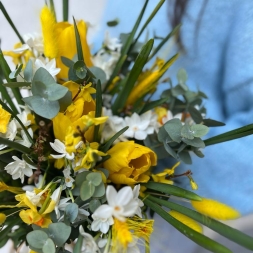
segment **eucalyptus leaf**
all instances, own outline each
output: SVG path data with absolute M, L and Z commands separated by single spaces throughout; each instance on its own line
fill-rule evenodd
M 178 82 L 181 84 L 185 84 L 188 78 L 187 73 L 185 70 L 185 69 L 182 68 L 178 70 L 177 75 Z
M 48 252 L 52 253 L 55 253 L 56 251 L 55 245 L 52 239 L 50 238 L 48 238 L 42 248 L 43 253 L 50 253 Z
M 39 96 L 32 96 L 24 98 L 23 97 L 24 102 L 28 104 L 33 109 L 35 113 L 43 117 L 48 119 L 52 119 L 54 117 L 58 114 L 60 108 L 59 103 L 58 101 L 50 101 Z
M 66 94 L 61 98 L 58 100 L 60 107 L 60 111 L 62 112 L 66 110 L 68 106 L 72 103 L 72 93 L 68 90 Z
M 178 142 L 178 143 L 181 142 L 181 135 L 182 123 L 179 119 L 175 118 L 168 121 L 164 124 L 164 127 L 167 132 L 173 141 Z
M 185 163 L 186 164 L 192 164 L 192 160 L 190 155 L 188 151 L 185 150 L 179 153 L 178 154 L 179 159 Z
M 77 77 L 81 79 L 84 79 L 86 77 L 87 73 L 86 66 L 84 62 L 80 60 L 76 62 L 73 66 L 73 68 Z
M 94 67 L 90 67 L 89 69 L 93 74 L 96 78 L 97 79 L 99 79 L 100 80 L 102 85 L 106 82 L 107 78 L 106 79 L 106 74 L 101 68 L 93 66 Z
M 194 137 L 201 137 L 207 134 L 209 130 L 210 129 L 206 126 L 201 124 L 194 124 L 196 125 L 191 125 L 190 128 Z
M 74 203 L 70 203 L 72 204 L 67 205 L 65 209 L 64 216 L 64 221 L 65 219 L 70 222 L 75 222 L 73 221 L 77 218 L 78 212 L 78 205 Z
M 68 67 L 68 68 L 73 67 L 75 62 L 70 59 L 63 56 L 61 56 L 61 60 L 64 65 Z
M 89 204 L 89 208 L 92 213 L 94 213 L 97 208 L 101 205 L 101 202 L 97 199 L 92 199 Z
M 86 179 L 86 178 L 89 173 L 91 173 L 91 171 L 84 171 L 82 172 L 77 174 L 75 181 L 75 183 L 76 185 L 81 187 L 82 183 L 87 180 Z
M 86 180 L 87 180 L 95 186 L 98 186 L 102 181 L 102 177 L 100 173 L 98 172 L 92 172 L 88 174 L 86 178 Z
M 225 123 L 218 121 L 210 119 L 203 119 L 203 124 L 209 127 L 215 127 L 224 126 L 225 124 Z
M 41 230 L 34 230 L 36 231 L 29 232 L 26 237 L 27 241 L 29 245 L 35 248 L 42 249 L 48 238 L 48 237 L 47 233 Z
M 87 200 L 93 196 L 95 190 L 95 186 L 89 181 L 84 181 L 81 186 L 80 191 L 80 196 L 83 201 Z
M 195 123 L 199 124 L 199 123 L 203 122 L 203 118 L 200 112 L 194 107 L 193 106 L 189 106 L 189 107 L 188 109 L 191 116 Z
M 167 152 L 168 153 L 173 157 L 176 159 L 178 159 L 177 153 L 169 146 L 170 145 L 166 143 L 166 141 L 163 142 L 164 146 L 164 147 Z
M 45 84 L 45 85 L 53 83 L 55 83 L 55 80 L 49 72 L 44 68 L 40 67 L 35 73 L 32 81 L 32 87 L 36 81 L 39 81 Z
M 48 98 L 48 95 L 46 89 L 47 91 L 47 87 L 43 82 L 39 81 L 33 81 L 32 88 L 31 87 L 32 93 L 35 96 L 39 96 L 46 99 Z
M 104 196 L 105 192 L 105 187 L 103 182 L 101 182 L 95 189 L 94 194 L 93 192 L 93 197 L 100 197 Z
M 50 238 L 52 239 L 57 246 L 63 246 L 64 244 L 68 239 L 70 235 L 71 231 L 71 227 L 61 222 L 57 222 L 59 223 L 51 223 L 48 228 Z
M 185 126 L 184 124 L 181 130 L 181 135 L 183 138 L 192 139 L 194 138 L 194 135 L 191 129 L 189 124 L 186 123 Z
M 69 91 L 68 88 L 65 87 L 56 83 L 52 83 L 47 85 L 47 89 L 46 91 L 48 96 L 48 100 L 53 101 L 59 100 L 60 99 L 64 97 L 67 93 Z
M 199 148 L 204 148 L 205 146 L 205 144 L 203 140 L 199 138 L 195 137 L 192 139 L 182 138 L 182 141 L 188 145 Z
M 33 64 L 31 58 L 27 63 L 25 68 L 24 71 L 24 78 L 27 82 L 31 82 L 33 75 Z
M 163 126 L 159 128 L 159 131 L 157 135 L 159 141 L 162 142 L 167 138 L 168 134 L 169 133 L 165 130 L 164 126 Z

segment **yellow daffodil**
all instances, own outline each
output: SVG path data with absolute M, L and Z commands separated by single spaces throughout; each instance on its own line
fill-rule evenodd
M 47 228 L 52 222 L 49 214 L 43 215 L 45 214 L 40 214 L 36 211 L 38 210 L 26 209 L 28 210 L 22 210 L 19 214 L 20 218 L 27 224 L 29 225 L 34 224 L 39 226 L 43 228 Z
M 15 187 L 6 185 L 4 182 L 0 181 L 0 192 L 5 191 L 7 191 L 17 194 L 23 193 L 25 191 L 20 187 Z
M 2 108 L 2 105 L 0 105 L 0 133 L 6 133 L 8 124 L 11 117 L 11 114 Z
M 4 213 L 0 213 L 0 225 L 1 225 L 5 222 L 6 218 L 6 215 Z
M 191 201 L 192 206 L 199 212 L 212 218 L 213 218 L 221 220 L 226 220 L 235 219 L 239 217 L 240 217 L 240 213 L 236 210 L 231 207 L 217 201 L 210 199 L 201 198 L 203 199 L 200 201 Z
M 200 233 L 202 233 L 202 226 L 194 220 L 185 215 L 173 210 L 172 210 L 168 212 L 170 213 L 169 214 L 173 217 L 178 220 L 182 223 L 196 231 Z
M 125 184 L 132 185 L 132 184 L 148 182 L 150 178 L 150 170 L 149 172 L 150 167 L 156 165 L 157 161 L 157 157 L 155 153 L 150 149 L 144 146 L 134 143 L 134 141 L 129 141 L 125 142 L 120 142 L 113 146 L 113 147 L 106 153 L 112 157 L 104 162 L 104 166 L 110 173 L 109 178 L 113 183 L 120 184 Z
M 140 98 L 146 94 L 150 92 L 154 92 L 155 89 L 158 83 L 158 81 L 167 70 L 174 62 L 177 58 L 178 57 L 174 57 L 170 62 L 169 60 L 166 64 L 162 59 L 157 59 L 155 63 L 151 69 L 145 73 L 144 72 L 144 76 L 140 78 L 135 86 L 131 92 L 127 100 L 127 105 L 134 105 L 135 102 Z

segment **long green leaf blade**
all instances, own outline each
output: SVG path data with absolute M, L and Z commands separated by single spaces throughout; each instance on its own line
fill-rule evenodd
M 134 87 L 135 84 L 141 72 L 147 61 L 149 55 L 153 46 L 154 41 L 155 40 L 151 39 L 143 46 L 138 56 L 137 57 L 133 67 L 130 72 L 126 82 L 125 83 L 122 89 L 118 95 L 113 105 L 112 106 L 112 110 L 114 114 L 118 114 L 116 113 L 123 108 L 128 98 L 130 93 Z
M 170 215 L 157 204 L 153 202 L 147 198 L 146 197 L 143 201 L 145 205 L 149 207 L 179 231 L 191 240 L 206 249 L 216 253 L 232 253 L 229 249 L 202 234 L 197 232 L 189 227 L 185 225 Z
M 101 83 L 99 79 L 96 85 L 96 104 L 95 115 L 96 119 L 97 117 L 101 117 L 102 113 L 102 94 Z M 96 127 L 95 125 L 94 132 L 94 141 L 97 142 L 99 141 L 99 127 L 100 127 L 98 124 Z
M 192 192 L 176 186 L 162 183 L 155 182 L 151 182 L 150 180 L 150 182 L 143 184 L 141 185 L 143 185 L 149 189 L 155 190 L 161 192 L 176 196 L 184 198 L 191 200 L 195 200 L 200 201 L 201 199 L 201 197 L 196 194 Z
M 77 56 L 79 61 L 83 61 L 84 63 L 84 59 L 83 54 L 81 41 L 79 32 L 77 27 L 76 22 L 73 16 L 74 25 L 75 35 L 76 40 Z
M 208 217 L 188 208 L 178 204 L 168 201 L 160 199 L 157 198 L 152 196 L 148 196 L 147 198 L 156 203 L 160 205 L 164 206 L 181 213 L 199 222 L 220 234 L 229 239 L 248 249 L 253 250 L 253 238 L 245 234 L 240 231 L 209 217 Z
M 123 46 L 121 51 L 121 55 L 117 63 L 116 64 L 115 68 L 112 73 L 104 89 L 105 90 L 107 90 L 108 86 L 110 85 L 112 81 L 116 76 L 123 65 L 125 61 L 125 60 L 122 59 L 124 58 L 126 59 L 130 48 L 137 30 L 142 19 L 144 13 L 147 6 L 148 0 L 146 0 L 144 5 L 138 18 L 126 42 Z
M 253 134 L 253 124 L 249 124 L 249 125 L 244 126 L 233 130 L 219 135 L 213 137 L 206 140 L 204 140 L 206 146 L 212 145 L 228 141 L 244 137 L 248 136 Z
M 0 143 L 19 151 L 26 154 L 30 154 L 31 152 L 32 151 L 28 148 L 16 142 L 12 141 L 9 140 L 4 138 L 0 137 Z
M 24 44 L 25 44 L 25 43 L 23 39 L 18 31 L 15 26 L 7 12 L 1 1 L 0 2 L 0 8 L 3 13 L 3 14 L 10 25 L 20 40 L 21 43 Z
M 68 20 L 68 16 L 69 10 L 68 12 L 69 6 L 69 0 L 63 0 L 63 21 L 67 22 Z

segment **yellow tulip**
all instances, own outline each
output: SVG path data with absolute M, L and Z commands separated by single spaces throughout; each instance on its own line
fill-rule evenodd
M 6 133 L 8 124 L 11 117 L 11 114 L 2 108 L 2 105 L 0 105 L 0 133 Z
M 113 183 L 120 184 L 126 184 L 130 185 L 138 183 L 144 183 L 149 181 L 150 177 L 150 167 L 156 165 L 157 161 L 157 157 L 155 153 L 150 149 L 144 146 L 134 143 L 134 141 L 129 141 L 125 142 L 119 142 L 106 153 L 112 157 L 104 162 L 104 166 L 110 173 L 109 178 Z
M 6 218 L 6 215 L 4 213 L 0 213 L 0 225 L 1 225 L 5 222 Z

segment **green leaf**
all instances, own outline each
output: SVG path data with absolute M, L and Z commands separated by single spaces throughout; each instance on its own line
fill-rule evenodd
M 192 160 L 190 155 L 188 151 L 183 151 L 179 153 L 178 152 L 179 159 L 185 163 L 186 164 L 192 164 Z
M 191 125 L 190 128 L 194 137 L 201 137 L 207 134 L 209 130 L 210 129 L 206 126 L 201 124 L 194 124 L 196 125 Z
M 105 192 L 105 187 L 103 182 L 101 182 L 95 189 L 93 196 L 94 197 L 100 198 L 100 197 L 104 196 Z
M 0 143 L 8 146 L 9 147 L 21 152 L 22 153 L 29 154 L 33 151 L 32 150 L 16 142 L 8 140 L 8 139 L 0 137 Z
M 216 242 L 202 234 L 197 232 L 189 227 L 185 225 L 170 215 L 158 205 L 152 201 L 147 198 L 146 197 L 143 201 L 145 204 L 153 210 L 164 219 L 174 227 L 191 240 L 203 247 L 212 252 L 221 253 L 232 253 L 231 251 L 222 245 Z
M 29 232 L 26 237 L 27 241 L 29 245 L 35 248 L 42 249 L 48 238 L 48 237 L 47 233 L 41 230 L 34 230 L 36 231 Z
M 250 124 L 227 132 L 213 137 L 206 140 L 204 140 L 206 146 L 213 145 L 215 144 L 224 142 L 232 140 L 239 138 L 245 137 L 253 134 L 253 124 Z
M 46 99 L 48 98 L 48 93 L 47 95 L 46 88 L 47 88 L 45 84 L 43 82 L 39 81 L 34 81 L 31 89 L 32 90 L 32 94 L 35 96 L 39 96 Z
M 83 201 L 87 200 L 93 196 L 95 190 L 95 186 L 89 181 L 84 181 L 81 186 L 80 191 L 80 196 Z
M 203 122 L 203 118 L 200 112 L 193 106 L 189 106 L 189 107 L 188 109 L 191 116 L 194 121 L 194 122 L 198 124 Z
M 7 83 L 3 83 L 2 85 L 6 87 L 12 88 L 16 88 L 29 87 L 31 86 L 31 82 L 9 82 Z
M 92 213 L 94 213 L 97 208 L 101 205 L 101 202 L 97 199 L 92 199 L 89 204 L 89 208 Z
M 79 61 L 76 62 L 73 66 L 75 73 L 76 74 L 78 78 L 83 79 L 86 77 L 87 73 L 86 66 L 84 62 L 84 61 L 79 60 Z
M 181 129 L 181 135 L 183 138 L 192 139 L 194 138 L 194 136 L 189 124 L 185 123 Z
M 11 79 L 15 79 L 20 73 L 22 71 L 23 65 L 24 64 L 20 64 L 16 69 L 9 74 L 9 78 Z
M 74 25 L 75 35 L 76 41 L 76 45 L 77 51 L 78 61 L 83 61 L 84 63 L 84 59 L 83 54 L 81 41 L 79 32 L 78 31 L 78 30 L 75 19 L 74 18 L 73 16 Z
M 153 197 L 154 196 L 148 196 L 147 198 L 151 200 L 153 202 L 155 202 L 161 205 L 181 213 L 201 223 L 206 226 L 225 237 L 233 241 L 248 249 L 253 250 L 253 238 L 248 235 L 247 235 L 242 232 L 216 220 L 201 214 L 195 211 L 181 205 L 177 204 L 173 202 L 167 201 Z
M 107 26 L 112 27 L 117 26 L 119 22 L 119 20 L 117 17 L 116 19 L 109 21 L 105 24 L 107 24 Z
M 62 112 L 66 110 L 68 106 L 72 103 L 72 93 L 68 90 L 66 94 L 63 96 L 65 97 L 63 97 L 58 100 L 60 107 L 60 111 Z
M 44 68 L 40 67 L 35 73 L 32 81 L 32 86 L 36 84 L 34 83 L 38 81 L 41 82 L 46 85 L 49 84 L 55 83 L 55 81 L 51 74 Z
M 100 80 L 101 84 L 104 84 L 106 82 L 107 78 L 106 79 L 106 74 L 101 68 L 93 66 L 94 67 L 89 68 L 89 69 L 93 74 L 96 78 L 96 79 Z
M 182 122 L 178 119 L 176 118 L 168 121 L 164 124 L 164 128 L 167 132 L 173 141 L 180 143 L 181 141 L 181 136 Z
M 33 75 L 33 64 L 31 58 L 26 65 L 25 69 L 24 70 L 24 78 L 27 82 L 31 82 Z
M 161 126 L 159 129 L 159 131 L 157 135 L 159 141 L 162 142 L 168 137 L 168 134 L 164 127 L 165 126 Z
M 60 99 L 64 97 L 67 93 L 69 91 L 68 88 L 65 87 L 56 83 L 51 83 L 53 84 L 48 84 L 47 87 L 46 91 L 48 96 L 48 100 L 53 101 L 59 100 Z
M 141 185 L 143 185 L 149 189 L 156 190 L 156 191 L 165 193 L 176 196 L 192 200 L 196 200 L 198 201 L 202 200 L 201 197 L 196 194 L 192 192 L 176 186 L 162 183 L 155 182 L 151 182 L 150 180 L 150 182 L 143 184 Z
M 164 147 L 168 154 L 169 154 L 177 160 L 178 158 L 177 153 L 172 149 L 168 143 L 167 144 L 165 140 L 163 143 Z
M 68 16 L 69 4 L 69 0 L 63 0 L 63 21 L 67 22 L 68 20 Z
M 74 203 L 70 203 L 72 204 L 67 205 L 65 209 L 64 216 L 64 220 L 66 220 L 70 222 L 75 222 L 73 221 L 77 218 L 78 214 L 78 205 Z
M 174 97 L 177 97 L 184 94 L 185 93 L 185 89 L 181 86 L 183 85 L 177 85 L 171 89 L 171 92 Z
M 78 239 L 74 247 L 73 253 L 80 253 L 82 249 L 83 241 L 83 236 L 80 234 L 79 233 Z
M 48 238 L 42 248 L 43 253 L 50 253 L 48 252 L 52 253 L 55 253 L 56 251 L 55 245 L 52 239 L 50 238 Z
M 141 110 L 139 114 L 141 115 L 142 114 L 157 107 L 161 105 L 167 101 L 167 98 L 163 98 L 158 100 L 157 100 L 146 103 L 145 104 L 143 108 Z
M 77 174 L 76 178 L 75 183 L 77 186 L 81 186 L 84 181 L 86 181 L 86 178 L 89 173 L 91 173 L 91 171 L 84 171 L 82 172 Z
M 96 118 L 101 117 L 102 113 L 103 100 L 102 97 L 102 92 L 101 83 L 99 79 L 96 85 L 96 103 L 95 116 Z M 99 130 L 100 126 L 98 124 L 94 129 L 93 141 L 95 142 L 99 142 Z
M 101 150 L 103 152 L 107 152 L 110 148 L 112 144 L 113 144 L 115 140 L 117 140 L 119 136 L 125 132 L 129 127 L 127 127 L 129 126 L 125 127 L 118 132 L 112 137 L 104 144 L 98 149 Z
M 25 42 L 19 33 L 11 19 L 1 1 L 0 4 L 0 8 L 3 14 L 10 25 L 18 37 L 21 43 L 24 44 L 25 44 Z
M 63 64 L 69 68 L 73 67 L 75 62 L 70 59 L 67 58 L 63 56 L 61 56 L 61 60 Z
M 68 239 L 70 235 L 71 231 L 71 227 L 61 222 L 57 222 L 59 223 L 51 223 L 48 228 L 50 238 L 52 239 L 57 246 L 63 246 L 64 244 Z
M 154 43 L 154 39 L 150 39 L 142 48 L 136 59 L 132 68 L 127 78 L 127 80 L 124 86 L 120 92 L 119 92 L 117 97 L 115 101 L 112 106 L 112 110 L 114 114 L 116 114 L 124 107 L 127 100 L 138 78 L 141 73 L 143 68 L 147 61 L 149 55 L 152 49 Z
M 92 172 L 88 174 L 86 178 L 87 180 L 95 186 L 98 186 L 102 181 L 102 177 L 100 173 L 98 172 Z
M 203 121 L 202 121 L 204 125 L 209 126 L 207 127 L 211 127 L 224 126 L 225 124 L 225 123 L 218 121 L 210 119 L 203 119 Z
M 181 84 L 185 84 L 188 78 L 187 73 L 185 70 L 185 69 L 182 68 L 178 70 L 177 75 L 177 79 L 180 85 Z
M 190 139 L 182 138 L 182 141 L 188 145 L 199 148 L 204 148 L 205 146 L 205 144 L 203 140 L 199 138 L 198 138 L 194 137 L 196 138 Z
M 52 119 L 54 117 L 58 114 L 60 108 L 59 103 L 58 101 L 50 101 L 39 96 L 30 96 L 22 99 L 33 109 L 35 113 L 43 117 L 48 119 Z
M 111 84 L 113 79 L 118 75 L 119 71 L 127 58 L 128 53 L 131 46 L 136 32 L 138 28 L 143 16 L 148 3 L 148 0 L 146 0 L 141 11 L 139 16 L 136 21 L 134 26 L 132 30 L 131 28 L 131 32 L 129 36 L 123 46 L 121 50 L 121 55 L 114 69 L 112 74 L 111 74 L 110 78 L 107 83 L 105 87 L 105 91 L 107 89 L 110 84 Z

